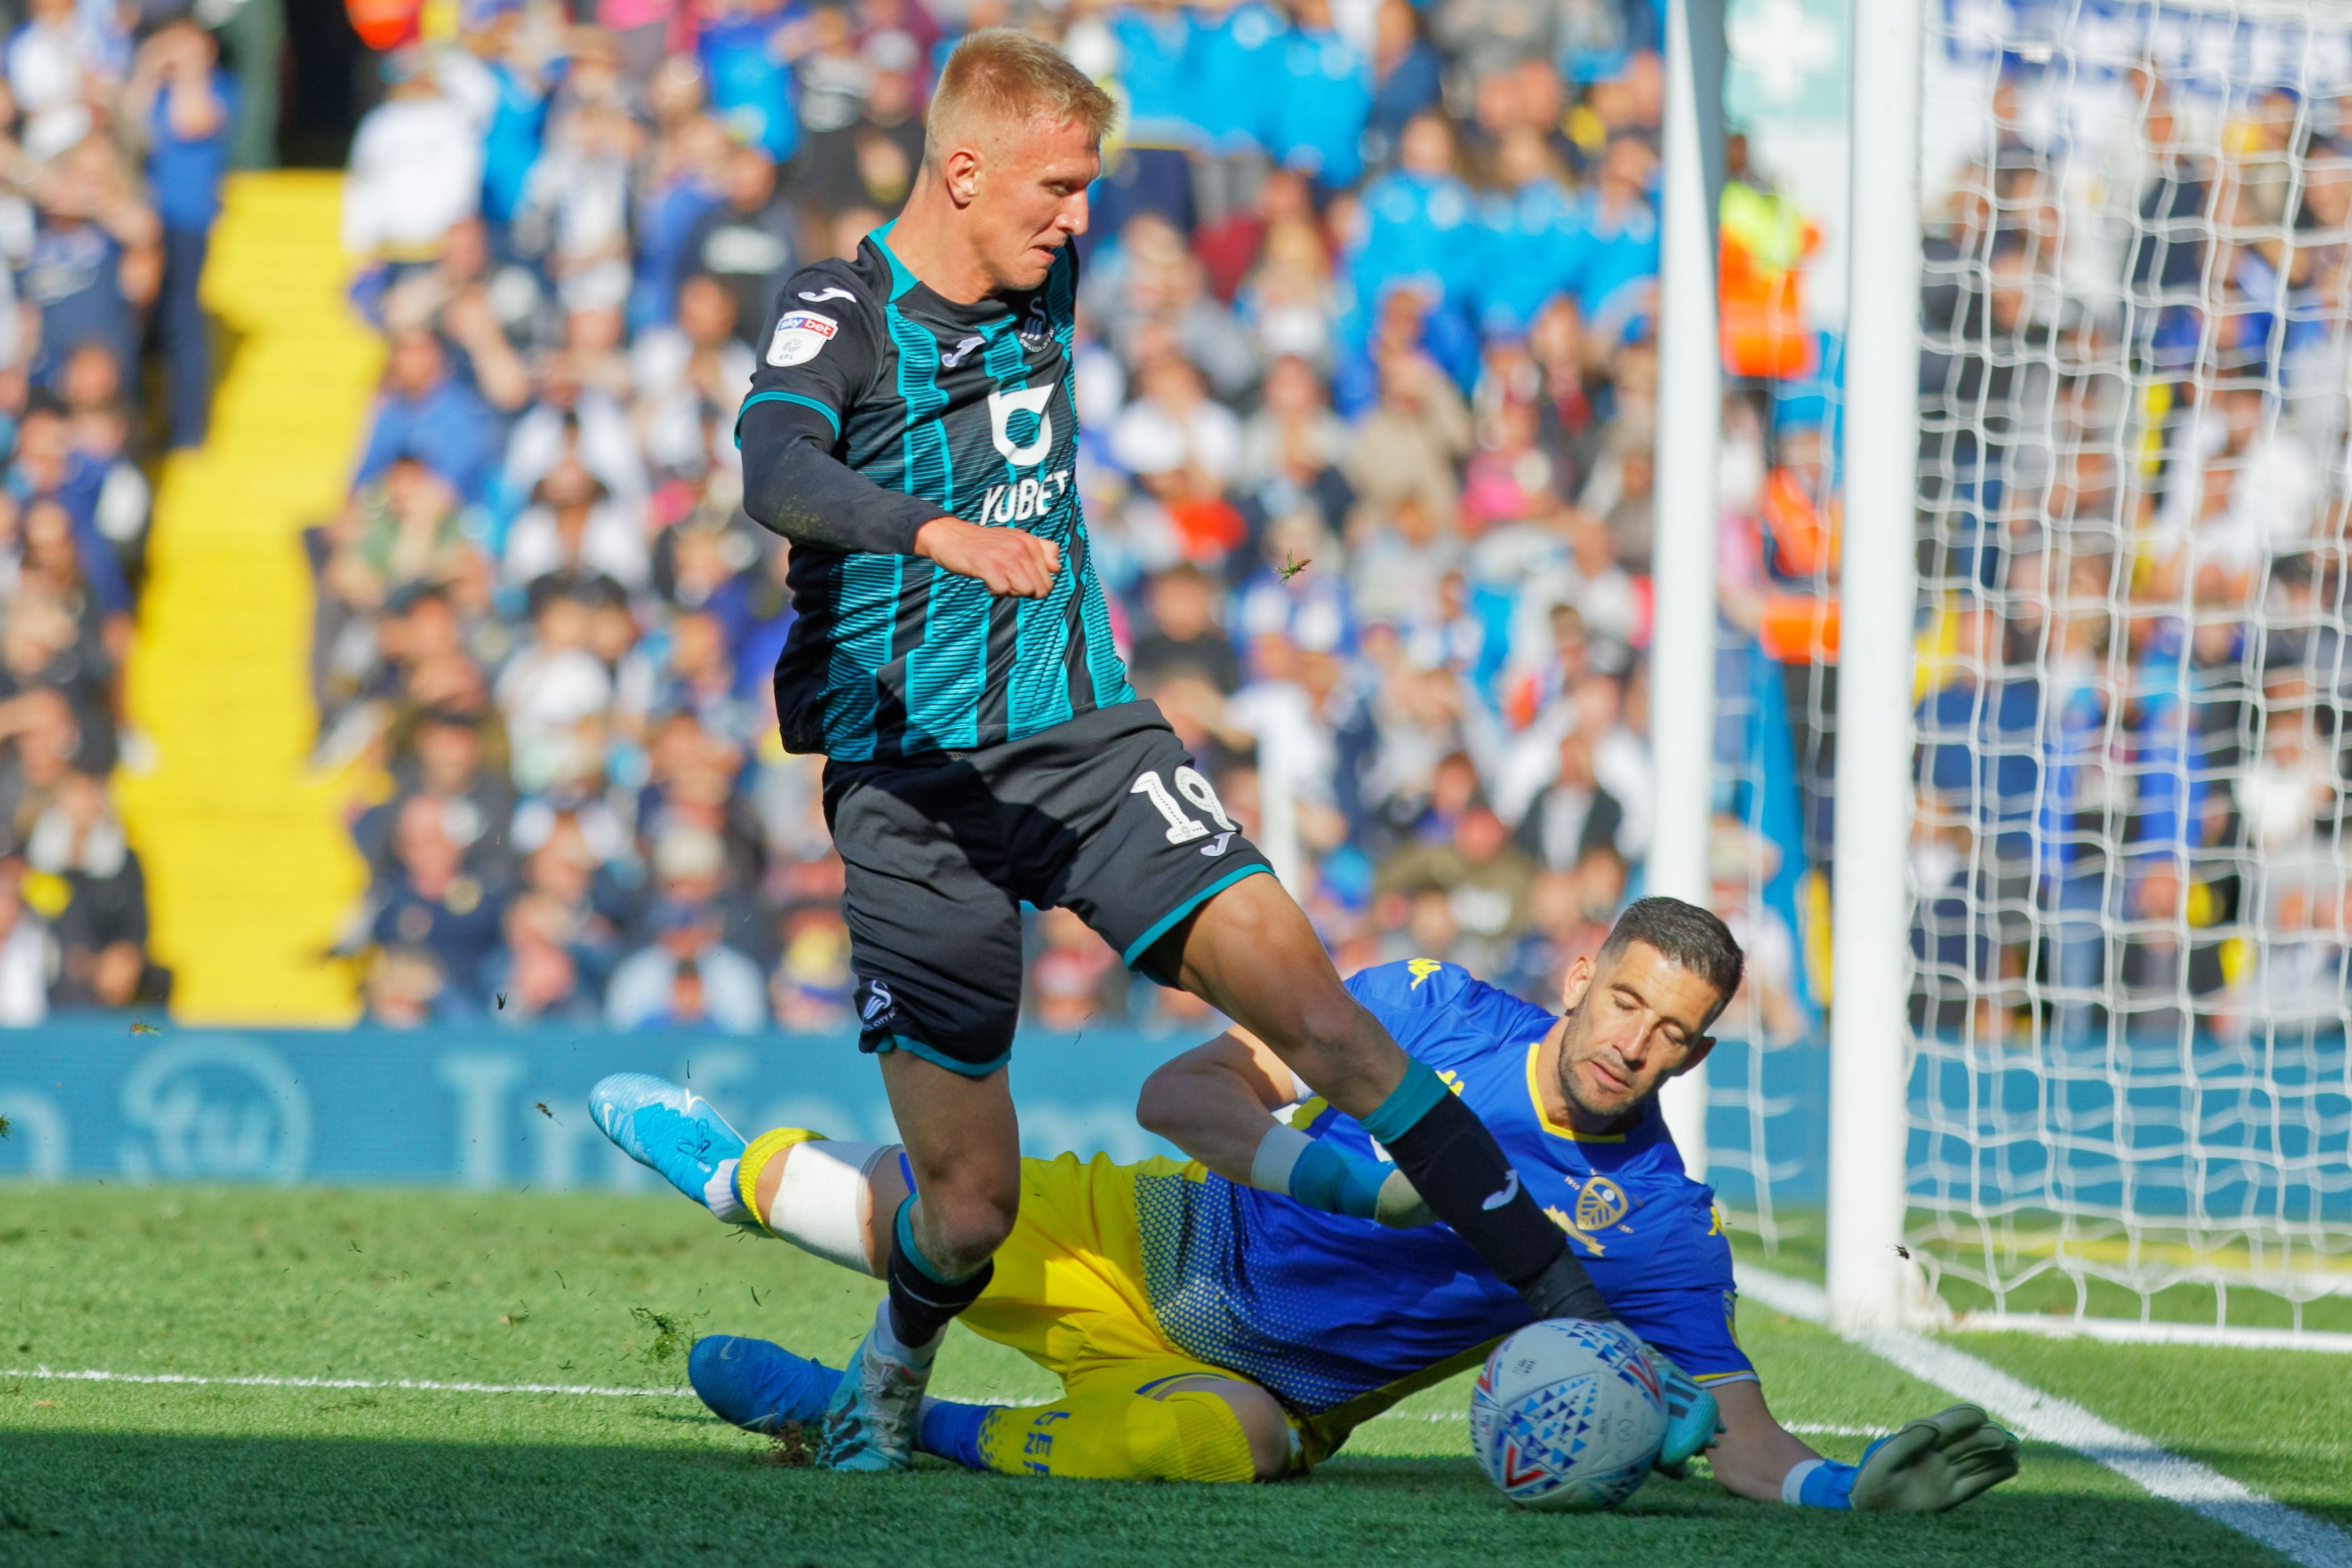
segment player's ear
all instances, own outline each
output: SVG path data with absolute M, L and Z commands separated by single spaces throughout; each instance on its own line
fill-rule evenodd
M 1565 977 L 1561 1001 L 1562 1014 L 1573 1012 L 1580 1003 L 1589 989 L 1596 966 L 1591 955 L 1580 955 L 1572 961 Z
M 1717 1043 L 1713 1036 L 1699 1036 L 1690 1043 L 1688 1052 L 1684 1060 L 1670 1076 L 1680 1076 L 1693 1069 L 1706 1060 Z
M 955 147 L 947 153 L 943 163 L 943 171 L 950 194 L 959 206 L 968 205 L 977 198 L 982 158 L 978 150 L 968 145 Z

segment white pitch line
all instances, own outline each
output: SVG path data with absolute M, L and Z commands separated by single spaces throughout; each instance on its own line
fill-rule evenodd
M 415 1379 L 382 1380 L 269 1375 L 214 1376 L 182 1373 L 131 1373 L 96 1369 L 63 1370 L 38 1367 L 27 1369 L 0 1368 L 0 1378 L 159 1385 L 239 1386 L 299 1389 L 408 1391 L 492 1394 L 529 1394 L 603 1397 L 696 1397 L 691 1387 L 664 1388 L 585 1384 L 503 1384 Z M 1800 1435 L 1876 1437 L 1886 1434 L 1887 1428 L 1820 1424 L 1790 1424 L 1787 1429 Z M 1418 1419 L 1433 1423 L 1467 1420 L 1467 1411 L 1436 1411 L 1415 1415 L 1401 1412 L 1384 1413 L 1374 1420 Z M 969 1402 L 1027 1407 L 1052 1403 L 1049 1398 L 976 1395 Z
M 0 1379 L 10 1378 L 157 1385 L 241 1386 L 299 1389 L 404 1391 L 496 1394 L 529 1394 L 602 1397 L 698 1397 L 691 1387 L 640 1387 L 586 1384 L 509 1384 L 419 1379 L 382 1380 L 270 1375 L 204 1375 L 182 1373 L 133 1373 L 95 1369 L 66 1370 L 37 1368 L 0 1368 Z M 1048 1399 L 980 1396 L 973 1401 L 1025 1406 L 1052 1403 Z
M 1922 1334 L 1898 1330 L 1834 1332 L 1922 1380 L 1982 1406 L 2021 1436 L 2069 1447 L 2115 1471 L 2154 1496 L 2177 1503 L 2253 1539 L 2305 1568 L 2352 1568 L 2352 1534 L 2297 1511 L 2232 1479 L 2097 1416 L 2081 1405 L 2044 1392 L 1959 1349 Z M 1784 1314 L 1826 1325 L 1826 1294 L 1814 1284 L 1742 1266 L 1737 1277 L 1740 1292 Z
M 29 1369 L 0 1368 L 0 1376 L 41 1380 L 131 1384 L 271 1387 L 341 1390 L 396 1390 L 475 1394 L 530 1394 L 613 1397 L 694 1397 L 691 1388 L 651 1388 L 577 1384 L 511 1384 L 415 1379 L 382 1380 L 265 1375 L 215 1376 L 177 1373 L 131 1373 L 100 1370 L 56 1370 L 41 1367 Z
M 1954 1323 L 1953 1332 L 2020 1332 L 2052 1338 L 2085 1338 L 2115 1343 L 2189 1345 L 2208 1348 L 2285 1350 L 2340 1354 L 2352 1353 L 2352 1332 L 2119 1321 L 2020 1313 L 1969 1312 Z

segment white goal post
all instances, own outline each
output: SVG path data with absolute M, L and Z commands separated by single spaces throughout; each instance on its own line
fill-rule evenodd
M 1832 892 L 1832 967 L 1827 1287 L 1832 1325 L 1843 1329 L 1893 1323 L 1903 1314 L 1908 1034 L 1913 639 L 1917 591 L 1914 542 L 1918 479 L 1921 238 L 1917 218 L 1921 25 L 1917 0 L 1855 7 L 1852 45 L 1848 312 L 1844 433 L 1845 518 L 1839 570 L 1840 639 Z

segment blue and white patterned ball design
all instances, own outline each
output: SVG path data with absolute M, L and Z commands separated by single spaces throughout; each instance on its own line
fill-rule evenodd
M 1613 1509 L 1645 1480 L 1664 1436 L 1667 1415 L 1659 1377 L 1642 1342 L 1619 1324 L 1562 1319 L 1537 1322 L 1507 1337 L 1489 1355 L 1471 1394 L 1470 1422 L 1474 1451 L 1484 1471 L 1507 1499 L 1529 1509 L 1578 1511 Z

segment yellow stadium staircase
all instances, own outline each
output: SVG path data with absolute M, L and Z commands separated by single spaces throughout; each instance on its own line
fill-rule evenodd
M 224 363 L 206 447 L 169 458 L 158 485 L 146 590 L 127 685 L 131 728 L 145 742 L 130 748 L 117 790 L 149 879 L 156 958 L 177 972 L 173 1014 L 184 1022 L 312 1026 L 350 1023 L 358 1012 L 348 968 L 324 956 L 340 921 L 363 889 L 364 868 L 341 824 L 354 780 L 311 770 L 315 717 L 307 680 L 313 592 L 299 534 L 341 502 L 383 358 L 379 342 L 344 301 L 348 268 L 339 242 L 340 176 L 278 171 L 231 176 L 204 281 L 204 298 L 236 343 Z

